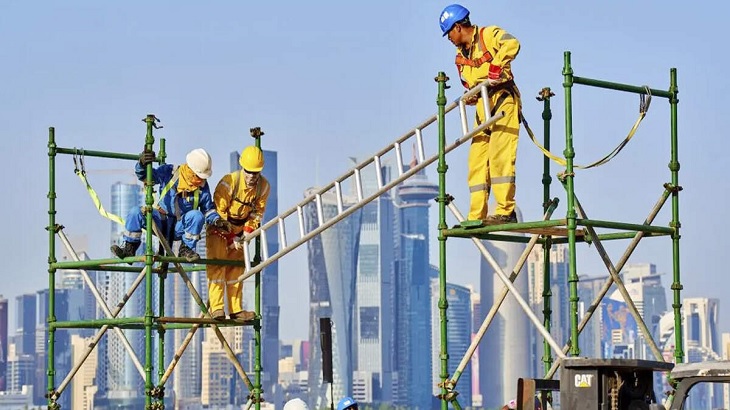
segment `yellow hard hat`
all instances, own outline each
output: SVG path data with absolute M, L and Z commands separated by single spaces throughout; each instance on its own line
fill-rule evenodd
M 239 163 L 243 169 L 248 171 L 255 172 L 259 172 L 263 169 L 264 165 L 264 159 L 262 151 L 258 147 L 254 146 L 247 146 L 242 152 L 239 161 Z

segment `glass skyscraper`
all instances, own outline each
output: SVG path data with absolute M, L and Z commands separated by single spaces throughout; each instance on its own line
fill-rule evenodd
M 457 367 L 469 348 L 471 342 L 472 326 L 472 319 L 471 304 L 472 294 L 469 288 L 451 283 L 446 283 L 446 296 L 448 304 L 447 315 L 447 348 L 449 356 L 448 369 L 448 374 L 453 376 Z M 431 307 L 432 329 L 432 396 L 436 396 L 441 391 L 438 385 L 441 381 L 440 372 L 440 314 L 438 306 L 439 294 L 439 282 L 438 278 L 431 278 Z M 472 372 L 470 363 L 464 370 L 460 377 L 457 390 L 459 394 L 459 404 L 464 407 L 471 407 L 472 401 Z
M 8 345 L 8 300 L 4 298 L 0 294 L 0 391 L 4 391 L 6 387 L 6 377 Z
M 323 408 L 329 405 L 331 397 L 335 401 L 352 394 L 353 360 L 355 349 L 355 317 L 357 254 L 359 246 L 361 219 L 361 209 L 357 211 L 310 240 L 307 244 L 310 279 L 310 330 L 309 339 L 312 346 L 317 346 L 310 350 L 309 369 L 309 393 L 310 407 Z M 332 348 L 333 380 L 332 393 L 334 397 L 330 396 L 330 386 L 323 382 L 319 324 L 322 317 L 329 317 L 332 321 Z M 313 201 L 304 208 L 305 230 L 310 232 L 319 226 L 317 207 Z M 323 221 L 327 221 L 337 215 L 337 204 L 334 194 L 324 194 L 322 198 Z M 354 203 L 351 199 L 345 198 L 343 206 L 348 207 Z M 315 193 L 316 189 L 310 189 L 305 192 L 305 197 Z M 293 295 L 290 297 L 300 297 L 304 295 Z
M 393 313 L 394 249 L 394 208 L 392 199 L 389 193 L 385 193 L 363 207 L 357 266 L 357 281 L 356 344 L 356 368 L 359 373 L 374 388 L 369 402 L 390 402 L 392 398 L 392 373 L 393 369 L 392 354 L 394 348 L 393 339 Z M 368 196 L 377 191 L 377 184 L 374 172 L 367 172 L 362 175 L 364 195 Z M 384 165 L 380 170 L 384 183 L 390 182 L 390 167 Z
M 424 173 L 420 172 L 398 186 L 396 201 L 397 212 L 396 265 L 394 287 L 394 343 L 395 391 L 393 400 L 396 405 L 407 406 L 412 409 L 430 409 L 432 405 L 431 350 L 431 314 L 429 244 L 429 206 L 438 193 L 437 185 L 429 183 Z

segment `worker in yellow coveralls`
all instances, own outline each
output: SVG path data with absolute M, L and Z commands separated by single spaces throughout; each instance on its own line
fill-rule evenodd
M 218 214 L 228 223 L 222 228 L 209 225 L 206 242 L 207 258 L 214 259 L 243 260 L 243 238 L 259 227 L 264 214 L 270 191 L 270 184 L 261 174 L 264 164 L 263 152 L 257 146 L 248 146 L 242 151 L 239 160 L 242 169 L 224 176 L 216 187 L 213 198 Z M 243 284 L 237 278 L 244 273 L 244 268 L 240 266 L 207 265 L 207 271 L 210 307 L 212 318 L 220 320 L 225 319 L 224 296 L 225 290 L 231 320 L 248 321 L 255 319 L 255 312 L 243 310 L 242 299 Z
M 440 15 L 440 29 L 457 48 L 455 61 L 462 84 L 468 89 L 488 80 L 489 104 L 492 116 L 498 112 L 504 112 L 504 117 L 495 122 L 491 128 L 473 137 L 468 158 L 468 182 L 470 193 L 469 221 L 482 221 L 489 224 L 496 224 L 516 222 L 515 203 L 515 166 L 519 133 L 521 106 L 520 94 L 514 82 L 511 66 L 520 49 L 519 41 L 504 30 L 496 26 L 479 27 L 470 23 L 468 10 L 461 5 L 453 4 L 446 7 Z M 479 93 L 466 102 L 477 107 L 476 126 L 486 120 L 483 103 Z M 490 189 L 493 191 L 496 205 L 493 215 L 487 215 Z

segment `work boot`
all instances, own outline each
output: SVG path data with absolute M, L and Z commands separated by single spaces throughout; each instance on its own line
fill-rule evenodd
M 226 316 L 224 310 L 220 309 L 219 309 L 212 312 L 211 315 L 214 320 L 224 320 Z
M 181 242 L 178 253 L 178 257 L 184 258 L 189 262 L 193 262 L 199 259 L 200 259 L 200 255 L 197 253 L 192 249 L 185 244 Z
M 512 223 L 517 223 L 516 213 L 514 211 L 509 215 L 490 215 L 486 218 L 485 223 L 489 225 L 496 225 Z
M 125 241 L 122 246 L 116 245 L 111 246 L 111 252 L 117 257 L 121 259 L 128 257 L 135 256 L 137 250 L 140 246 L 142 242 L 131 242 Z M 129 264 L 132 265 L 131 261 Z
M 245 322 L 253 320 L 257 317 L 255 313 L 256 312 L 243 310 L 243 311 L 238 312 L 230 315 L 230 319 L 239 322 Z

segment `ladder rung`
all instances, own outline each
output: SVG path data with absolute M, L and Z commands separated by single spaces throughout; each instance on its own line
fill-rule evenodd
M 468 132 L 468 125 L 467 120 L 466 105 L 464 100 L 460 99 L 458 105 L 459 103 L 459 110 L 461 119 L 462 135 L 466 135 Z
M 245 270 L 247 271 L 251 269 L 250 259 L 250 253 L 248 245 L 248 243 L 244 243 L 243 246 L 244 260 Z
M 382 189 L 383 185 L 384 185 L 383 181 L 382 168 L 381 160 L 380 156 L 375 156 L 374 159 L 375 166 L 376 178 L 378 189 L 378 190 Z
M 324 225 L 324 216 L 322 200 L 322 195 L 321 193 L 317 193 L 315 197 L 316 199 L 316 206 L 318 222 L 318 226 L 320 226 Z
M 480 87 L 480 91 L 485 112 L 485 117 L 484 122 L 488 121 L 491 116 L 491 110 L 489 104 L 488 92 L 487 87 L 485 84 Z
M 353 176 L 355 179 L 356 189 L 356 193 L 358 202 L 362 201 L 364 196 L 363 194 L 363 190 L 361 176 L 360 170 L 361 169 L 357 168 L 354 170 L 354 174 Z
M 399 176 L 403 174 L 404 172 L 404 167 L 402 153 L 401 144 L 397 142 L 394 145 L 394 146 L 396 153 L 396 159 L 398 171 Z
M 302 205 L 298 205 L 297 208 L 298 222 L 300 233 L 300 237 L 304 237 L 306 233 L 305 230 L 304 218 Z
M 419 127 L 415 131 L 417 146 L 417 148 L 419 163 L 425 161 L 425 151 L 423 142 L 422 131 Z
M 335 184 L 335 190 L 337 205 L 338 215 L 343 212 L 344 208 L 342 192 L 341 183 L 340 181 L 336 181 Z
M 285 227 L 284 220 L 283 218 L 279 218 L 278 221 L 278 229 L 280 246 L 283 248 L 287 248 L 287 239 Z
M 260 237 L 262 256 L 263 260 L 267 260 L 269 258 L 268 243 L 266 236 L 266 232 L 265 230 L 261 230 Z

